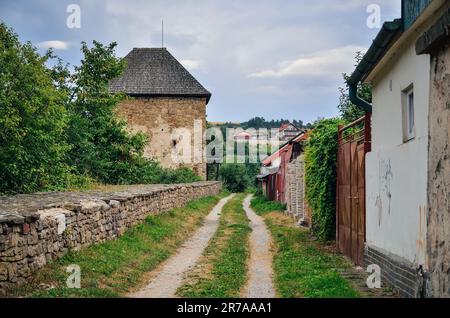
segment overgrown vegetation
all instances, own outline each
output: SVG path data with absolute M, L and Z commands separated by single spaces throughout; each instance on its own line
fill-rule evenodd
M 286 298 L 327 298 L 331 297 L 346 298 L 359 297 L 358 292 L 354 290 L 348 281 L 341 276 L 340 272 L 345 271 L 351 267 L 350 263 L 336 252 L 323 246 L 322 243 L 312 241 L 308 230 L 295 227 L 291 218 L 282 214 L 281 211 L 275 212 L 261 199 L 256 196 L 252 201 L 252 207 L 258 215 L 262 215 L 275 241 L 274 270 L 275 275 L 274 279 L 277 290 L 281 297 Z
M 119 94 L 110 94 L 108 84 L 110 80 L 120 75 L 125 66 L 123 61 L 115 57 L 116 44 L 103 45 L 94 41 L 92 47 L 88 47 L 86 43 L 82 43 L 83 58 L 80 65 L 72 72 L 60 61 L 54 63 L 55 58 L 50 51 L 41 57 L 31 43 L 21 44 L 13 31 L 0 23 L 0 172 L 1 178 L 0 193 L 22 193 L 46 190 L 60 190 L 85 187 L 94 182 L 116 184 L 186 182 L 197 181 L 198 177 L 191 170 L 172 171 L 161 168 L 158 163 L 144 158 L 143 150 L 148 138 L 142 134 L 131 134 L 125 129 L 126 123 L 114 117 L 114 109 L 123 96 Z M 48 64 L 56 64 L 49 68 Z
M 247 170 L 244 164 L 225 164 L 220 167 L 220 173 L 221 179 L 225 188 L 229 191 L 237 193 L 245 191 L 249 187 L 251 183 L 250 177 L 247 173 Z
M 338 140 L 337 142 L 338 125 L 344 122 L 340 119 L 327 119 L 319 122 L 315 128 L 310 134 L 305 153 L 305 173 L 306 195 L 307 200 L 312 212 L 312 230 L 317 237 L 323 241 L 334 240 L 335 236 L 336 179 L 337 173 L 336 166 Z
M 244 194 L 237 195 L 223 207 L 219 228 L 211 242 L 205 251 L 200 263 L 199 271 L 188 277 L 188 282 L 178 290 L 177 294 L 182 297 L 195 298 L 238 298 L 243 287 L 247 280 L 247 259 L 249 255 L 248 239 L 251 231 L 248 220 L 242 206 L 242 202 L 244 198 Z
M 286 205 L 275 201 L 271 201 L 261 195 L 257 195 L 252 199 L 251 204 L 251 206 L 254 210 L 259 212 L 260 213 L 264 213 L 276 211 L 282 211 L 286 210 Z
M 213 196 L 191 201 L 186 207 L 175 209 L 166 214 L 148 216 L 143 224 L 133 227 L 118 239 L 86 248 L 79 252 L 71 252 L 62 258 L 40 270 L 28 284 L 14 291 L 14 295 L 32 297 L 117 297 L 122 296 L 134 288 L 138 288 L 145 278 L 144 274 L 153 270 L 173 253 L 194 231 L 201 224 L 203 219 L 218 202 L 222 198 L 229 194 L 222 193 L 217 196 Z M 72 264 L 80 265 L 82 272 L 81 289 L 66 289 L 66 280 L 69 275 L 66 271 L 66 267 Z
M 258 163 L 254 163 L 250 158 L 250 144 L 246 141 L 234 142 L 234 155 L 233 160 L 240 163 L 212 163 L 208 164 L 208 180 L 219 180 L 223 181 L 225 188 L 230 191 L 238 193 L 243 191 L 256 189 L 256 177 L 260 172 L 259 154 L 256 159 Z M 263 151 L 262 146 L 261 148 L 257 145 L 252 145 L 252 155 L 257 155 L 259 151 Z M 225 142 L 222 162 L 227 162 L 226 153 L 226 144 Z M 239 149 L 242 149 L 243 153 L 238 155 Z

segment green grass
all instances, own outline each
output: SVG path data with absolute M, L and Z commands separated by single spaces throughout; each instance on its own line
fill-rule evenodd
M 298 228 L 293 225 L 292 219 L 279 212 L 268 213 L 270 204 L 261 204 L 262 200 L 256 197 L 252 202 L 252 206 L 258 214 L 263 215 L 266 223 L 272 234 L 275 242 L 276 250 L 274 257 L 274 264 L 275 282 L 279 295 L 284 298 L 352 298 L 359 297 L 358 292 L 351 286 L 349 282 L 340 275 L 338 271 L 348 269 L 352 265 L 343 257 L 330 249 L 326 249 L 321 243 L 312 241 L 308 230 Z
M 240 293 L 247 280 L 247 260 L 249 253 L 248 239 L 251 231 L 248 220 L 242 206 L 242 202 L 244 198 L 245 194 L 238 194 L 223 207 L 219 228 L 205 252 L 200 263 L 201 268 L 207 269 L 193 277 L 188 277 L 188 282 L 177 291 L 177 294 L 182 297 L 199 298 L 235 298 L 240 296 Z
M 252 198 L 251 205 L 252 209 L 256 212 L 256 211 L 261 215 L 271 212 L 276 211 L 283 211 L 286 209 L 286 205 L 275 201 L 270 201 L 265 198 L 265 197 L 256 195 L 253 199 Z
M 130 229 L 118 239 L 89 247 L 78 252 L 70 252 L 63 257 L 40 270 L 33 278 L 32 282 L 24 287 L 12 291 L 12 296 L 43 297 L 119 297 L 143 283 L 144 275 L 169 257 L 202 222 L 205 217 L 219 200 L 228 194 L 222 193 L 217 196 L 212 196 L 192 201 L 182 208 L 175 209 L 165 214 L 148 216 L 145 222 Z M 66 267 L 71 264 L 78 264 L 81 268 L 81 289 L 68 289 L 65 282 L 70 274 L 66 273 Z M 53 288 L 42 288 L 42 283 Z

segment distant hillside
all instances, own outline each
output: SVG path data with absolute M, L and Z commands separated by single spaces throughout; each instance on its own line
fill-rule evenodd
M 311 126 L 311 124 L 304 124 L 302 120 L 294 120 L 292 121 L 283 119 L 267 121 L 264 117 L 255 117 L 247 121 L 242 123 L 230 122 L 223 122 L 225 123 L 217 122 L 208 122 L 209 126 L 218 126 L 222 128 L 235 128 L 240 127 L 244 129 L 252 128 L 256 129 L 263 128 L 269 129 L 281 127 L 283 124 L 290 123 L 299 128 L 305 128 L 309 129 Z

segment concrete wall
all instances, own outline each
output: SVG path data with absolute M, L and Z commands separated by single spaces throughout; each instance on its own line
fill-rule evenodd
M 429 190 L 428 199 L 428 226 L 427 231 L 428 235 L 427 244 L 428 262 L 427 266 L 431 276 L 432 293 L 434 297 L 450 297 L 450 291 L 450 148 L 450 49 L 448 45 L 432 57 L 431 76 L 430 108 L 429 113 L 429 126 L 430 138 L 428 168 L 428 186 Z
M 184 205 L 191 200 L 206 196 L 218 194 L 221 188 L 221 182 L 199 182 L 194 184 L 169 185 L 128 186 L 118 192 L 46 193 L 8 197 L 0 197 L 0 295 L 4 294 L 7 288 L 26 283 L 33 273 L 44 266 L 49 262 L 62 256 L 69 250 L 77 250 L 90 245 L 117 238 L 129 228 L 140 223 L 150 214 L 158 214 Z
M 427 198 L 427 177 L 428 127 L 429 77 L 423 75 L 430 73 L 430 65 L 429 56 L 416 56 L 413 41 L 411 45 L 397 55 L 396 60 L 388 70 L 374 82 L 373 97 L 372 152 L 368 154 L 366 159 L 367 241 L 368 245 L 395 255 L 416 266 L 425 264 Z M 414 85 L 415 101 L 415 139 L 403 143 L 402 109 L 402 91 L 408 88 L 412 84 Z
M 144 98 L 128 99 L 119 104 L 117 111 L 118 115 L 127 120 L 130 127 L 133 132 L 142 132 L 148 135 L 150 140 L 145 150 L 145 156 L 161 163 L 163 167 L 170 168 L 186 167 L 191 168 L 201 177 L 206 178 L 206 163 L 203 157 L 205 146 L 205 141 L 203 135 L 206 128 L 206 98 L 174 98 L 156 97 L 154 98 Z M 198 133 L 194 135 L 195 124 L 197 128 Z M 194 143 L 199 146 L 194 148 Z M 175 133 L 177 129 L 179 133 Z

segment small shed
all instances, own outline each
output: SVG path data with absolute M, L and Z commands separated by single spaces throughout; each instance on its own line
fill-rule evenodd
M 262 162 L 261 174 L 257 177 L 260 181 L 260 186 L 267 199 L 280 202 L 287 205 L 287 213 L 299 220 L 305 219 L 307 209 L 305 200 L 304 171 L 304 160 L 301 142 L 307 139 L 308 133 L 301 133 L 280 148 Z

